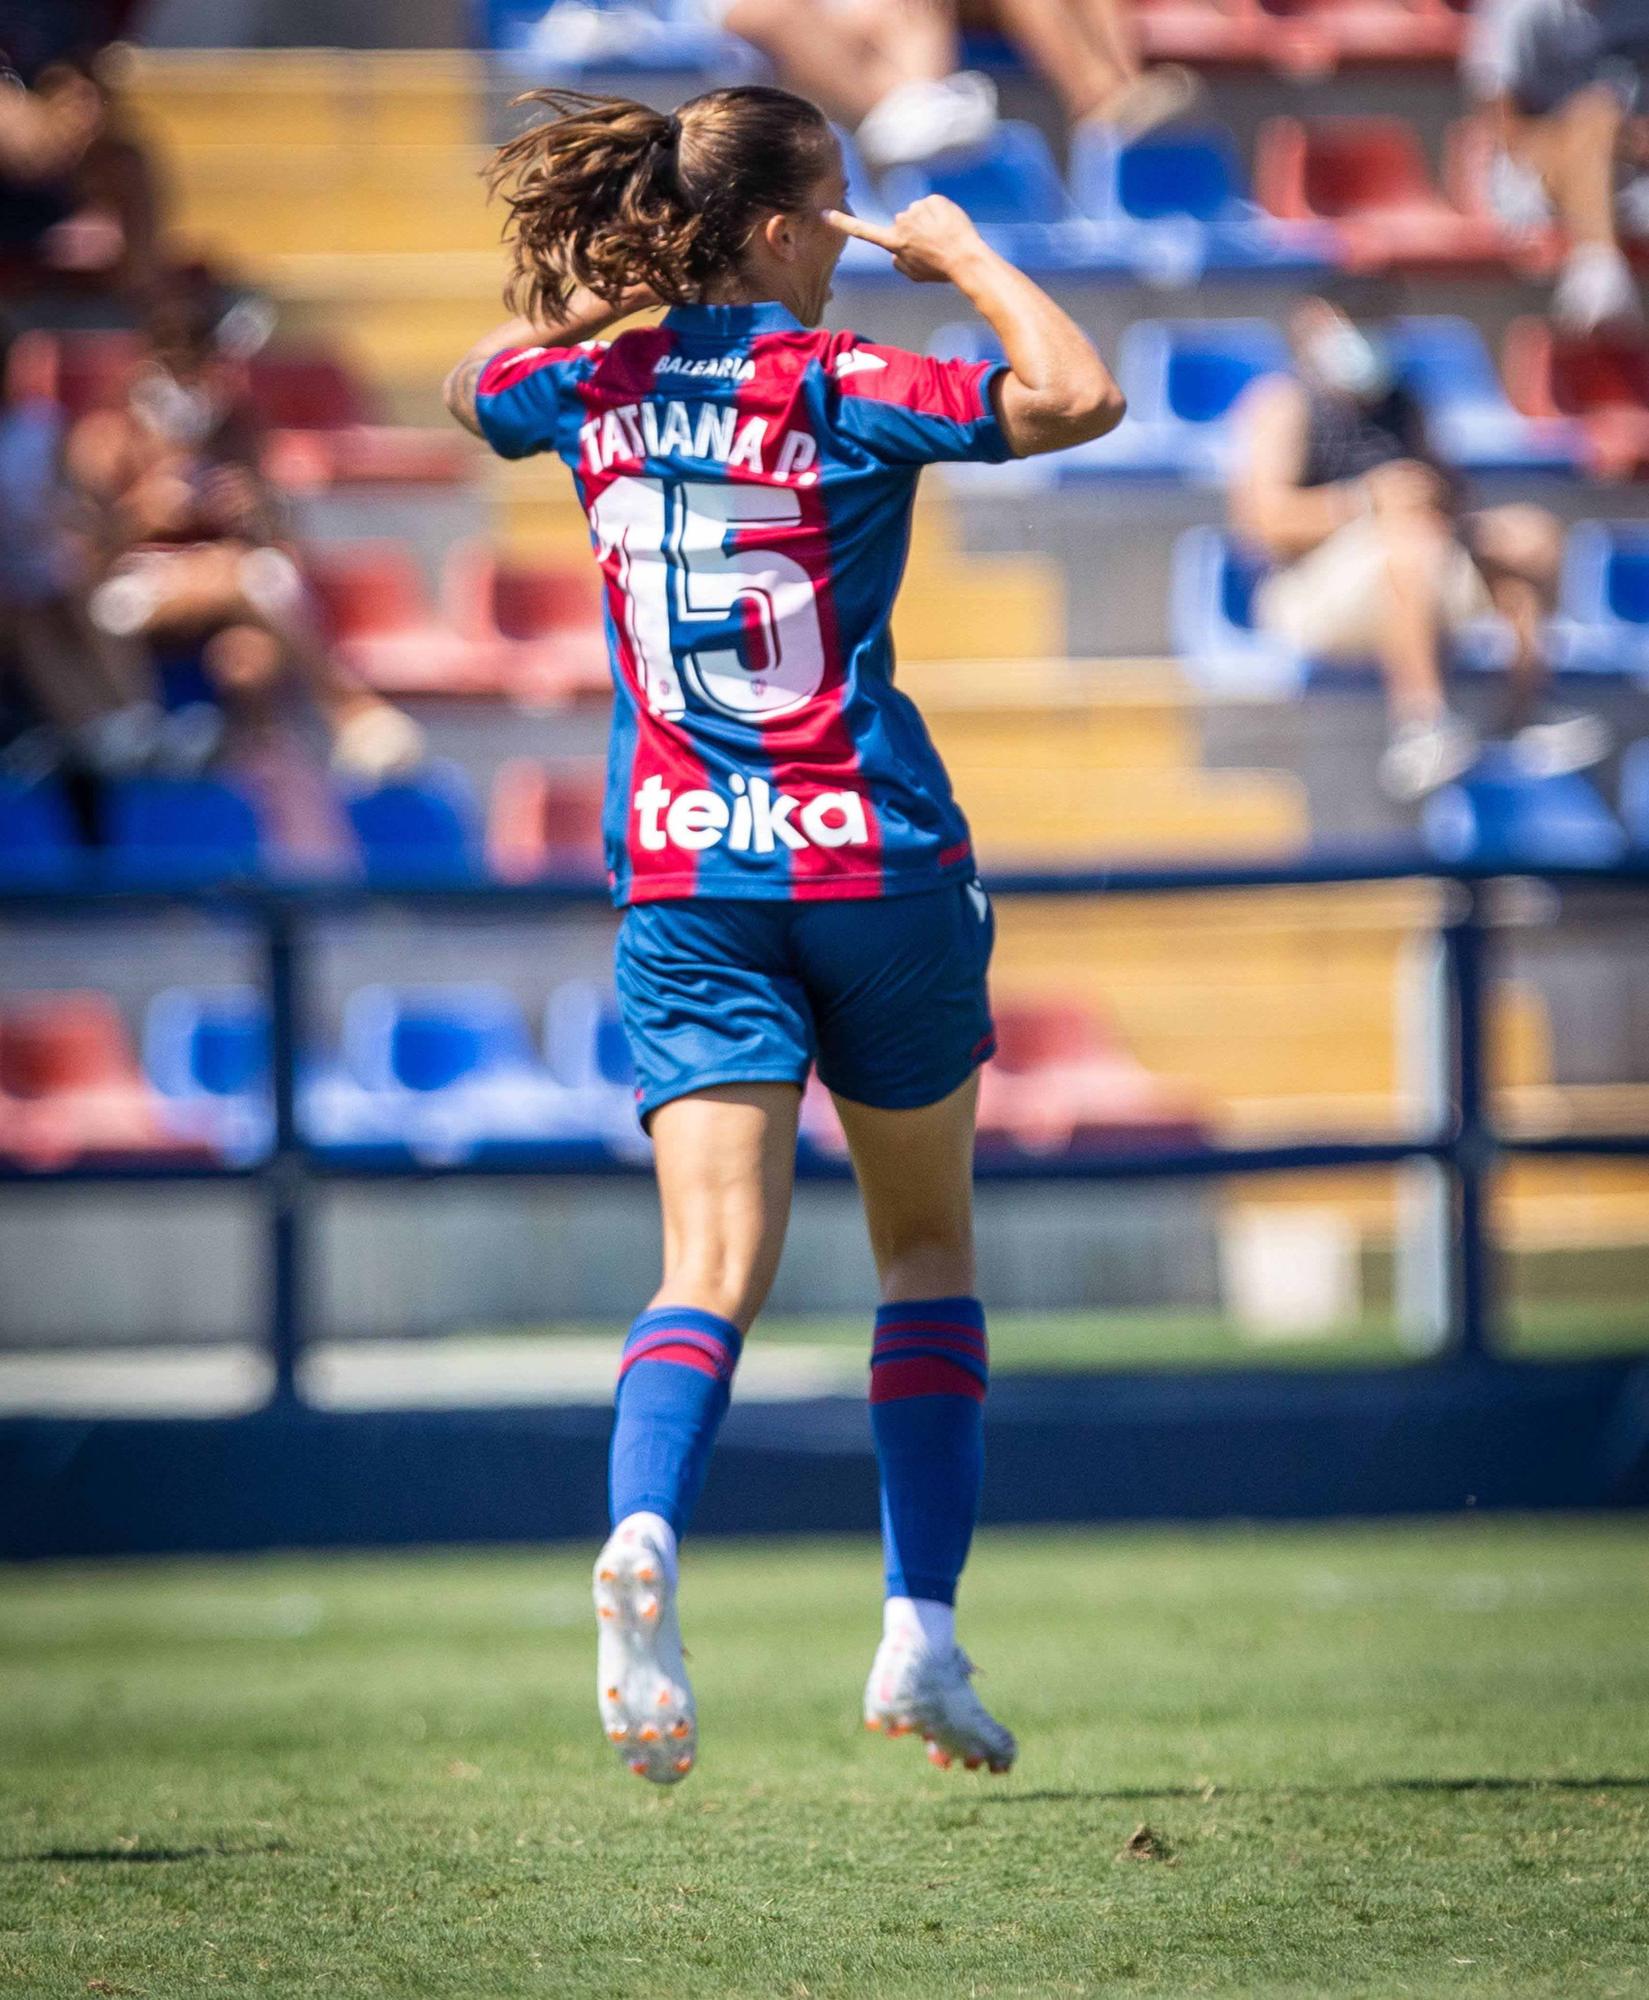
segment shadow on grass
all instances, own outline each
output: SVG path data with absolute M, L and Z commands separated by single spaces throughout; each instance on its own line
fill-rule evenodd
M 1241 1797 L 1329 1797 L 1392 1793 L 1432 1794 L 1570 1792 L 1649 1789 L 1649 1775 L 1590 1777 L 1515 1777 L 1397 1778 L 1346 1783 L 1257 1786 L 1179 1786 L 1078 1790 L 1040 1790 L 1031 1792 L 985 1794 L 972 1803 L 1002 1807 L 1063 1803 L 1107 1804 L 1167 1800 L 1205 1801 Z
M 135 1865 L 188 1862 L 208 1859 L 235 1858 L 282 1853 L 286 1850 L 281 1842 L 245 1846 L 135 1847 L 115 1846 L 82 1848 L 56 1847 L 0 1857 L 0 1865 L 11 1866 L 45 1863 Z

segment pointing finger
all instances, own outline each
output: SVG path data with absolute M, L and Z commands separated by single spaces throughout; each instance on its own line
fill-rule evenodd
M 847 236 L 868 242 L 890 252 L 896 249 L 898 240 L 894 232 L 883 226 L 836 209 L 824 210 L 825 222 Z

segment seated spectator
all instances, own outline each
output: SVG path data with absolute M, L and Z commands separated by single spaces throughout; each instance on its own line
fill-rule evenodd
M 91 507 L 100 558 L 100 580 L 90 599 L 91 618 L 103 635 L 175 653 L 198 653 L 210 692 L 231 731 L 238 717 L 263 717 L 273 688 L 293 681 L 304 690 L 329 729 L 335 762 L 372 777 L 418 761 L 423 736 L 410 719 L 346 674 L 314 624 L 297 564 L 278 531 L 274 499 L 259 470 L 261 435 L 247 392 L 245 359 L 223 335 L 237 320 L 209 273 L 175 274 L 156 296 L 148 324 L 153 353 L 122 408 L 87 414 L 69 440 L 69 469 Z
M 1132 0 L 992 0 L 988 10 L 998 26 L 1052 90 L 1072 128 L 1085 124 L 1105 125 L 1131 137 L 1188 112 L 1201 94 L 1200 81 L 1181 64 L 1162 64 L 1146 69 L 1141 62 L 1132 19 Z
M 1391 732 L 1379 774 L 1390 795 L 1411 802 L 1462 774 L 1478 755 L 1474 730 L 1449 708 L 1445 687 L 1447 641 L 1470 621 L 1497 612 L 1512 634 L 1503 724 L 1532 768 L 1548 772 L 1582 768 L 1606 753 L 1608 734 L 1593 716 L 1540 713 L 1547 672 L 1542 630 L 1554 600 L 1562 553 L 1562 527 L 1552 515 L 1530 504 L 1468 510 L 1456 477 L 1438 461 L 1428 442 L 1419 403 L 1395 378 L 1377 324 L 1360 324 L 1333 302 L 1321 297 L 1301 301 L 1288 321 L 1297 372 L 1254 383 L 1238 411 L 1244 446 L 1231 496 L 1232 526 L 1276 566 L 1255 597 L 1256 624 L 1306 658 L 1329 661 L 1375 660 L 1383 675 Z
M 820 103 L 837 121 L 852 128 L 859 152 L 876 169 L 977 145 L 989 136 L 996 117 L 996 87 L 986 76 L 961 69 L 956 0 L 731 0 L 718 2 L 721 24 L 766 54 L 786 84 Z M 1073 125 L 1092 120 L 1136 134 L 1184 111 L 1198 95 L 1198 81 L 1181 65 L 1142 68 L 1125 10 L 1129 0 L 994 0 L 988 16 L 1046 79 Z
M 722 26 L 766 55 L 786 85 L 822 105 L 832 118 L 851 129 L 860 153 L 872 168 L 911 163 L 987 139 L 996 121 L 996 89 L 985 75 L 959 69 L 959 43 L 952 14 L 942 0 L 824 0 L 710 0 Z
M 1466 89 L 1481 106 L 1495 146 L 1490 192 L 1506 223 L 1536 227 L 1556 217 L 1570 243 L 1554 294 L 1554 316 L 1578 333 L 1642 318 L 1641 302 L 1620 243 L 1616 190 L 1624 169 L 1639 169 L 1649 157 L 1649 133 L 1639 112 L 1645 68 L 1649 65 L 1649 9 L 1631 0 L 1479 0 L 1461 64 Z
M 156 266 L 159 200 L 147 152 L 129 125 L 117 94 L 104 81 L 72 63 L 48 64 L 27 89 L 14 71 L 0 81 L 0 270 L 12 295 L 31 290 L 68 289 L 133 296 L 151 284 Z
M 95 628 L 86 612 L 88 573 L 84 547 L 73 531 L 71 498 L 63 468 L 64 420 L 56 396 L 56 349 L 50 337 L 37 332 L 11 335 L 0 325 L 0 680 L 8 681 L 12 735 L 7 761 L 33 771 L 56 767 L 95 778 L 138 768 L 152 756 L 160 717 L 148 663 L 137 649 Z

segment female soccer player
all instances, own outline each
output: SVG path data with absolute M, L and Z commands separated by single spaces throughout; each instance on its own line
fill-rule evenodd
M 446 381 L 448 409 L 506 458 L 554 450 L 572 469 L 605 579 L 616 695 L 605 828 L 614 898 L 624 909 L 616 977 L 662 1198 L 664 1278 L 623 1349 L 610 1462 L 611 1535 L 595 1565 L 603 1727 L 632 1772 L 668 1784 L 692 1768 L 697 1733 L 676 1618 L 677 1543 L 701 1486 L 743 1340 L 770 1289 L 786 1228 L 802 1085 L 815 1062 L 839 1109 L 862 1193 L 881 1286 L 869 1380 L 886 1552 L 886 1623 L 864 1698 L 869 1727 L 925 1735 L 934 1762 L 1010 1768 L 1015 1738 L 980 1705 L 954 1634 L 953 1600 L 977 1513 L 988 1347 L 972 1262 L 971 1173 L 977 1070 L 994 1046 L 985 985 L 994 924 L 945 773 L 913 705 L 895 689 L 889 628 L 921 465 L 1047 452 L 1104 434 L 1122 418 L 1122 395 L 1081 330 L 1040 289 L 986 246 L 960 208 L 931 196 L 880 228 L 849 215 L 840 149 L 819 110 L 782 90 L 713 90 L 668 117 L 635 103 L 536 93 L 552 116 L 499 149 L 492 180 L 509 201 L 515 319 L 477 344 Z M 941 362 L 818 328 L 845 236 L 879 244 L 911 280 L 954 283 L 1001 339 L 1003 364 Z M 594 339 L 613 321 L 651 302 L 670 306 L 661 324 Z

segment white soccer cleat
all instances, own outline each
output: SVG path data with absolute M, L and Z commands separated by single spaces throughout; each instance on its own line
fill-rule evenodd
M 989 1768 L 994 1773 L 1006 1773 L 1017 1755 L 1016 1738 L 985 1709 L 970 1683 L 975 1667 L 959 1646 L 942 1651 L 925 1649 L 902 1634 L 881 1642 L 866 1686 L 864 1716 L 866 1728 L 895 1736 L 917 1731 L 926 1739 L 929 1760 L 943 1769 L 959 1758 L 967 1769 Z
M 696 1754 L 696 1713 L 683 1659 L 673 1574 L 655 1540 L 644 1530 L 622 1521 L 604 1546 L 595 1564 L 593 1590 L 598 1629 L 598 1702 L 603 1729 L 626 1768 L 656 1784 L 676 1784 L 692 1769 Z

